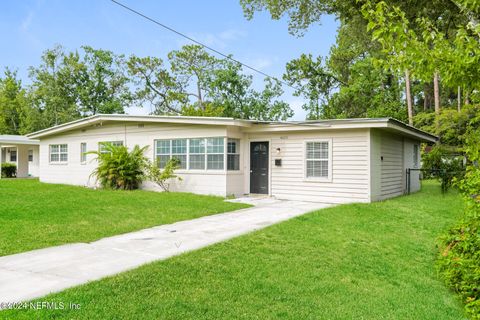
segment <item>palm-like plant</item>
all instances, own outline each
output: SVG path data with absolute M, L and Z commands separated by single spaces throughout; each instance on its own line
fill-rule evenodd
M 97 155 L 98 167 L 92 172 L 91 176 L 95 176 L 100 185 L 105 188 L 119 189 L 128 190 L 137 189 L 145 177 L 144 174 L 144 170 L 148 164 L 148 160 L 144 155 L 144 151 L 149 147 L 147 146 L 141 148 L 137 145 L 129 152 L 127 147 L 123 146 L 117 146 L 110 143 L 103 143 L 100 151 L 91 151 L 87 153 Z

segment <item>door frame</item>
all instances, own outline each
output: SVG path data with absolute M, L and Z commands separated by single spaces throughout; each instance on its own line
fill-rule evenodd
M 251 166 L 250 168 L 251 148 L 251 142 L 268 142 L 268 152 L 267 150 L 268 158 L 268 193 L 265 195 L 271 196 L 272 181 L 271 174 L 272 173 L 271 166 L 272 168 L 271 159 L 271 149 L 272 143 L 270 138 L 264 138 L 266 139 L 259 138 L 255 138 L 253 139 L 248 139 L 247 152 L 247 158 L 248 164 L 247 169 L 248 167 L 247 174 L 248 172 L 247 179 L 246 187 L 247 191 L 247 194 L 251 194 L 250 189 L 250 174 Z

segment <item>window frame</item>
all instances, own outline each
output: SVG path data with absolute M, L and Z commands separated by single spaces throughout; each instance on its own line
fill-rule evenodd
M 81 142 L 80 145 L 80 164 L 85 165 L 87 161 L 87 143 L 85 142 Z
M 237 172 L 241 170 L 241 163 L 240 148 L 241 142 L 239 138 L 227 138 L 226 149 L 227 149 L 226 156 L 226 170 L 229 171 Z M 229 169 L 228 166 L 229 162 L 228 159 L 230 155 L 237 156 L 238 156 L 238 169 Z M 229 152 L 228 148 L 229 146 L 227 145 L 231 142 L 236 142 L 235 153 L 233 153 Z
M 14 150 L 10 149 L 9 154 L 9 162 L 13 163 L 14 162 L 16 163 L 18 159 L 18 150 L 16 149 Z M 14 154 L 15 159 L 13 161 L 12 159 L 12 155 Z
M 69 157 L 68 154 L 68 144 L 66 143 L 60 143 L 56 144 L 49 144 L 49 155 L 48 153 L 49 159 L 49 164 L 67 164 L 68 162 Z M 58 156 L 58 160 L 53 162 L 51 157 L 52 155 L 52 147 L 54 146 L 58 146 L 58 150 L 55 154 L 59 155 Z M 67 160 L 63 161 L 61 160 L 61 156 L 62 154 L 66 154 L 67 158 Z M 66 152 L 62 152 L 61 150 L 61 146 L 66 146 Z
M 113 140 L 111 141 L 99 141 L 98 144 L 98 151 L 103 154 L 104 153 L 108 153 L 108 151 L 102 150 L 102 144 L 112 144 L 116 146 L 124 146 L 124 141 L 122 140 Z
M 170 145 L 170 152 L 169 157 L 171 158 L 173 154 L 172 145 L 172 140 L 186 140 L 186 168 L 177 170 L 178 172 L 195 173 L 204 173 L 208 174 L 211 173 L 215 174 L 222 173 L 227 171 L 226 167 L 227 155 L 227 142 L 228 138 L 225 136 L 209 136 L 205 137 L 185 137 L 177 138 L 155 139 L 153 141 L 154 150 L 153 155 L 153 160 L 156 161 L 158 156 L 168 154 L 163 154 L 157 153 L 157 141 L 169 141 Z M 222 155 L 223 163 L 223 169 L 208 169 L 208 155 Z M 223 143 L 222 153 L 208 153 L 208 139 L 221 139 Z M 203 156 L 204 162 L 204 169 L 190 169 L 190 156 L 192 155 Z M 190 153 L 190 140 L 203 140 L 204 153 Z M 159 168 L 163 169 L 162 167 Z
M 303 149 L 303 173 L 305 181 L 316 182 L 332 182 L 332 161 L 333 157 L 332 150 L 332 138 L 326 138 L 324 139 L 310 139 L 304 140 Z M 307 143 L 328 143 L 328 157 L 325 159 L 307 159 Z M 314 160 L 321 161 L 328 161 L 327 167 L 328 169 L 328 177 L 311 177 L 307 176 L 307 161 L 316 161 Z
M 420 154 L 420 146 L 417 144 L 413 144 L 413 151 L 412 149 L 413 157 L 413 167 L 418 170 L 420 161 L 419 162 Z

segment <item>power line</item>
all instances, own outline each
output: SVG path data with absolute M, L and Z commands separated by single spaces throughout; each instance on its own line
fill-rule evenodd
M 295 90 L 303 90 L 294 86 L 293 86 L 286 82 L 257 69 L 236 59 L 213 48 L 193 38 L 162 23 L 142 13 L 115 0 L 109 0 L 119 6 L 157 25 L 191 41 L 225 58 L 235 62 L 247 68 L 264 76 L 275 80 L 282 84 L 283 84 Z

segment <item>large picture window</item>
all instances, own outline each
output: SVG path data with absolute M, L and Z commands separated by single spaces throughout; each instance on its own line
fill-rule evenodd
M 306 168 L 305 173 L 307 178 L 322 178 L 327 179 L 331 176 L 330 167 L 330 155 L 331 157 L 330 141 L 308 141 L 305 145 L 306 148 L 305 153 L 305 162 Z
M 68 145 L 66 144 L 53 144 L 55 145 L 50 145 L 49 152 L 49 154 L 50 162 L 55 163 L 67 162 L 68 160 Z
M 212 138 L 203 138 L 155 140 L 155 156 L 160 168 L 164 168 L 169 159 L 173 157 L 180 160 L 180 169 L 197 170 L 225 170 L 225 137 L 214 137 Z M 239 156 L 238 146 L 239 141 L 235 139 L 234 156 Z

